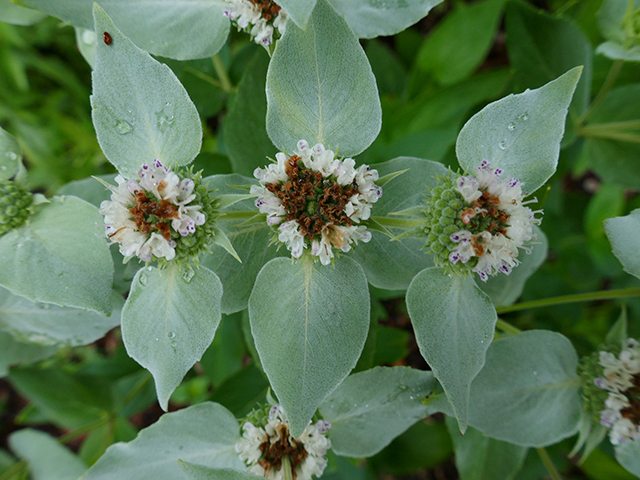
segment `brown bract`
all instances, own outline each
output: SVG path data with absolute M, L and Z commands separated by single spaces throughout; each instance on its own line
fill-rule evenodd
M 335 180 L 328 178 L 324 179 L 321 173 L 308 170 L 299 164 L 301 158 L 295 154 L 287 160 L 285 168 L 288 180 L 283 182 L 266 183 L 265 188 L 278 197 L 287 213 L 286 221 L 296 220 L 300 227 L 302 234 L 312 241 L 314 237 L 324 231 L 328 237 L 337 248 L 345 245 L 341 235 L 337 235 L 334 225 L 352 225 L 351 219 L 344 213 L 344 209 L 350 197 L 359 193 L 357 187 L 353 186 L 342 187 Z
M 258 462 L 260 466 L 264 468 L 266 473 L 273 471 L 278 471 L 282 468 L 283 458 L 287 457 L 290 461 L 292 476 L 294 480 L 297 478 L 296 468 L 307 458 L 308 454 L 305 449 L 303 443 L 297 440 L 290 438 L 288 427 L 284 424 L 280 424 L 277 428 L 277 432 L 279 437 L 277 441 L 271 444 L 271 438 L 267 435 L 264 442 L 260 445 L 260 449 L 263 453 L 262 459 Z
M 179 218 L 179 213 L 177 207 L 167 200 L 155 201 L 151 201 L 144 192 L 139 190 L 135 194 L 137 204 L 129 210 L 137 227 L 140 232 L 145 233 L 151 232 L 154 228 L 160 231 L 165 240 L 169 241 L 171 232 L 169 224 L 162 220 L 169 220 Z M 155 223 L 149 223 L 149 216 L 154 215 L 159 221 Z
M 250 0 L 254 5 L 258 7 L 261 12 L 261 16 L 266 20 L 270 20 L 279 14 L 281 7 L 274 2 L 267 0 Z
M 640 373 L 639 373 L 635 375 L 634 374 L 632 382 L 635 385 L 624 392 L 623 393 L 629 401 L 629 406 L 622 409 L 621 412 L 621 416 L 631 421 L 636 426 L 640 425 L 640 399 L 637 397 L 640 393 Z
M 466 226 L 470 223 L 474 217 L 478 216 L 492 219 L 486 231 L 494 235 L 498 232 L 506 236 L 506 230 L 504 226 L 510 217 L 503 211 L 495 207 L 500 204 L 500 200 L 498 196 L 492 195 L 487 191 L 483 191 L 481 197 L 475 200 L 472 206 L 462 212 L 461 217 Z

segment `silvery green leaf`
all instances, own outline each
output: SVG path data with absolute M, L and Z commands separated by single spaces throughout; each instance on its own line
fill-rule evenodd
M 303 30 L 307 29 L 307 24 L 316 4 L 316 0 L 280 0 L 278 3 L 287 13 L 298 27 Z
M 57 347 L 37 345 L 29 343 L 18 342 L 11 334 L 0 331 L 0 378 L 6 376 L 9 370 L 9 366 L 22 363 L 28 363 L 40 360 L 51 356 L 57 351 Z
M 406 289 L 415 275 L 426 268 L 434 265 L 432 256 L 423 249 L 425 241 L 419 238 L 406 238 L 392 242 L 384 235 L 378 232 L 372 232 L 372 240 L 368 243 L 361 243 L 353 249 L 352 257 L 361 265 L 367 276 L 368 281 L 376 287 L 391 290 Z M 397 171 L 408 169 L 408 171 L 394 178 L 383 186 L 383 196 L 373 205 L 372 216 L 376 218 L 423 205 L 427 188 L 436 186 L 436 175 L 444 175 L 447 171 L 443 165 L 437 162 L 409 157 L 401 157 L 374 165 L 381 177 Z M 389 227 L 391 232 L 395 235 L 402 233 L 401 229 Z
M 462 434 L 466 430 L 468 413 L 470 406 L 469 395 L 471 383 L 485 363 L 485 354 L 492 341 L 497 320 L 496 312 L 488 296 L 480 290 L 470 276 L 462 278 L 446 274 L 444 269 L 434 267 L 423 270 L 415 277 L 408 288 L 406 297 L 407 307 L 421 354 L 429 364 L 436 378 L 442 386 L 452 406 Z
M 459 134 L 456 145 L 456 151 L 460 165 L 471 173 L 483 159 L 489 160 L 493 168 L 500 167 L 504 172 L 505 177 L 516 177 L 521 181 L 525 192 L 532 193 L 545 183 L 556 170 L 568 108 L 583 67 L 576 67 L 555 80 L 535 90 L 529 90 L 517 95 L 510 95 L 488 105 L 469 120 Z
M 342 0 L 329 0 L 337 12 L 343 16 L 356 35 L 361 38 L 373 38 L 379 36 L 385 36 L 394 35 L 414 24 L 427 15 L 431 9 L 442 2 L 442 0 L 362 0 L 358 1 Z
M 42 20 L 47 17 L 47 15 L 38 11 L 16 5 L 10 0 L 0 0 L 0 21 L 6 23 L 23 26 L 27 26 L 32 25 Z
M 20 166 L 21 150 L 20 146 L 16 138 L 1 128 L 0 129 L 0 180 L 12 178 L 17 172 Z
M 81 459 L 64 446 L 55 438 L 41 431 L 30 429 L 24 429 L 12 433 L 8 439 L 10 448 L 18 457 L 27 462 L 32 480 L 75 480 L 86 471 L 87 467 Z
M 247 472 L 229 469 L 212 468 L 181 461 L 178 462 L 182 470 L 187 474 L 190 479 L 197 480 L 248 480 L 264 478 Z
M 0 238 L 0 283 L 14 294 L 24 296 L 33 301 L 89 309 L 104 315 L 110 315 L 112 311 L 112 285 L 114 266 L 106 242 L 95 225 L 103 221 L 96 207 L 78 198 L 71 196 L 53 197 L 49 203 L 38 206 L 37 210 L 24 225 L 7 233 Z
M 633 474 L 637 477 L 640 477 L 640 439 L 630 440 L 622 444 L 615 447 L 616 457 L 618 461 L 625 469 Z
M 523 465 L 528 449 L 484 436 L 480 431 L 469 427 L 464 436 L 460 434 L 453 419 L 447 416 L 446 423 L 453 441 L 455 452 L 455 462 L 461 480 L 512 480 Z
M 603 37 L 612 42 L 623 45 L 627 40 L 627 34 L 624 29 L 623 22 L 627 13 L 629 4 L 629 0 L 603 0 L 597 13 L 598 26 Z M 640 6 L 640 0 L 633 0 L 633 11 L 637 10 Z
M 623 305 L 621 313 L 618 319 L 605 336 L 605 345 L 613 345 L 617 347 L 625 348 L 628 338 L 628 318 L 626 305 Z
M 105 182 L 112 185 L 116 185 L 115 178 L 116 174 L 107 174 L 73 181 L 61 187 L 58 191 L 58 195 L 74 195 L 92 204 L 99 208 L 102 201 L 109 200 L 111 196 L 111 191 L 104 186 L 100 186 L 99 182 Z
M 487 282 L 477 281 L 477 285 L 489 296 L 496 307 L 508 306 L 514 303 L 519 298 L 523 291 L 526 282 L 538 269 L 543 264 L 547 257 L 548 251 L 548 242 L 546 236 L 539 227 L 533 226 L 537 236 L 532 245 L 532 252 L 529 254 L 521 249 L 518 258 L 520 263 L 508 276 L 501 273 L 495 276 L 490 277 Z
M 604 221 L 604 228 L 607 236 L 612 246 L 613 252 L 621 263 L 625 271 L 630 274 L 640 278 L 640 209 L 636 209 L 627 216 L 611 218 Z
M 366 277 L 358 264 L 346 256 L 335 259 L 335 265 L 324 266 L 314 262 L 311 255 L 306 252 L 298 262 L 288 258 L 276 258 L 267 263 L 258 275 L 248 303 L 251 329 L 262 365 L 272 387 L 287 415 L 293 436 L 298 437 L 306 427 L 320 402 L 339 385 L 355 366 L 364 346 L 370 322 L 370 304 Z
M 171 413 L 163 415 L 158 422 L 142 430 L 133 441 L 126 443 L 118 443 L 109 447 L 106 452 L 91 468 L 82 480 L 112 480 L 116 479 L 137 480 L 187 480 L 191 478 L 179 467 L 179 460 L 209 467 L 223 468 L 244 469 L 244 465 L 235 451 L 234 445 L 240 438 L 238 422 L 230 412 L 219 404 L 205 402 Z
M 90 66 L 93 68 L 95 64 L 96 47 L 97 39 L 96 32 L 92 29 L 90 30 L 82 28 L 75 28 L 76 43 L 80 52 Z
M 327 397 L 319 406 L 319 411 L 325 420 L 331 423 L 329 434 L 332 444 L 332 450 L 338 455 L 358 458 L 372 456 L 381 450 L 395 438 L 415 423 L 428 415 L 428 411 L 421 401 L 432 391 L 435 382 L 431 373 L 404 367 L 376 367 L 347 377 L 334 392 Z
M 226 234 L 242 262 L 242 264 L 222 247 L 215 245 L 211 247 L 211 253 L 204 253 L 201 257 L 201 264 L 216 272 L 224 287 L 224 293 L 222 299 L 222 313 L 234 313 L 245 309 L 256 277 L 261 268 L 271 259 L 280 256 L 289 256 L 289 252 L 283 246 L 279 251 L 275 245 L 269 245 L 272 232 L 263 217 L 259 221 L 240 226 L 246 219 L 230 219 L 223 216 L 217 219 L 218 225 Z M 202 183 L 207 184 L 217 194 L 231 194 L 241 192 L 238 188 L 234 188 L 230 185 L 253 185 L 257 181 L 235 174 L 230 175 L 217 175 L 205 178 Z M 221 212 L 256 212 L 253 200 L 247 199 L 230 206 Z
M 597 47 L 596 52 L 609 58 L 615 60 L 620 60 L 628 62 L 640 62 L 640 45 L 635 46 L 628 48 L 626 48 L 621 44 L 613 42 L 604 42 Z
M 533 330 L 495 340 L 487 352 L 485 366 L 472 384 L 469 407 L 469 424 L 490 437 L 526 447 L 539 447 L 553 444 L 576 433 L 581 413 L 580 380 L 576 372 L 578 360 L 575 350 L 568 339 L 558 333 L 540 330 Z
M 210 57 L 219 51 L 226 40 L 229 30 L 229 19 L 223 15 L 223 4 L 215 0 L 149 0 L 134 2 L 127 0 L 101 0 L 99 4 L 122 30 L 139 47 L 153 54 L 181 60 Z M 93 0 L 20 0 L 26 5 L 47 13 L 80 28 L 93 29 L 94 23 L 92 14 Z M 102 30 L 97 37 L 102 40 Z
M 378 135 L 381 125 L 381 108 L 375 79 L 367 58 L 357 38 L 346 23 L 325 0 L 319 0 L 305 30 L 289 24 L 283 37 L 278 41 L 267 74 L 267 131 L 275 146 L 292 153 L 300 139 L 305 139 L 312 145 L 319 142 L 343 156 L 357 155 L 366 149 Z
M 124 175 L 130 177 L 139 170 L 141 164 L 158 159 L 168 166 L 188 165 L 200 151 L 202 136 L 202 129 L 198 112 L 184 88 L 170 68 L 156 61 L 148 54 L 137 47 L 118 30 L 103 10 L 96 4 L 94 9 L 96 33 L 98 37 L 95 68 L 92 74 L 93 92 L 91 99 L 93 121 L 99 143 L 106 157 Z M 103 40 L 103 32 L 108 32 L 112 39 L 109 46 Z
M 169 398 L 189 369 L 199 360 L 212 341 L 221 318 L 220 306 L 222 294 L 222 285 L 215 273 L 202 265 L 194 271 L 187 266 L 179 266 L 175 263 L 163 270 L 152 267 L 141 268 L 136 274 L 126 303 L 122 312 L 122 333 L 123 341 L 129 355 L 152 373 L 155 381 L 158 400 L 162 409 L 167 410 Z
M 35 303 L 21 296 L 13 295 L 7 290 L 0 287 L 0 331 L 12 334 L 17 341 L 45 346 L 54 346 L 58 348 L 66 346 L 70 347 L 90 344 L 101 338 L 110 330 L 120 325 L 120 311 L 124 302 L 120 295 L 113 294 L 114 312 L 109 318 L 88 310 L 65 307 L 61 307 L 47 303 Z

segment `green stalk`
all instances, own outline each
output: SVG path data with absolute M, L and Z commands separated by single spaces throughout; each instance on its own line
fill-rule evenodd
M 19 461 L 10 468 L 4 474 L 0 475 L 0 480 L 12 480 L 18 475 L 22 473 L 27 470 L 27 465 L 26 461 Z
M 507 322 L 501 319 L 498 319 L 497 322 L 496 327 L 503 331 L 504 332 L 512 335 L 516 335 L 522 331 L 516 327 L 513 326 Z
M 553 480 L 562 480 L 562 478 L 545 449 L 540 447 L 536 449 L 543 463 L 547 469 L 550 475 Z
M 504 307 L 498 308 L 496 312 L 500 315 L 511 312 L 533 308 L 537 308 L 556 305 L 603 300 L 607 300 L 621 298 L 636 297 L 640 296 L 640 288 L 625 289 L 601 291 L 561 296 L 526 302 Z
M 614 61 L 602 86 L 596 97 L 589 107 L 587 111 L 577 122 L 578 125 L 583 125 L 597 107 L 602 103 L 614 84 L 619 74 L 624 62 L 620 60 Z
M 105 415 L 104 417 L 97 421 L 87 425 L 80 427 L 61 436 L 57 439 L 60 444 L 65 444 L 74 439 L 88 432 L 90 432 L 110 422 L 111 417 L 109 415 Z
M 387 227 L 391 227 L 404 228 L 408 229 L 420 226 L 424 224 L 424 220 L 420 219 L 397 218 L 385 217 L 374 217 L 375 220 L 380 224 Z
M 231 82 L 220 56 L 217 54 L 212 57 L 213 64 L 217 75 L 220 81 L 222 89 L 227 93 L 232 93 L 235 89 Z
M 282 465 L 281 467 L 283 471 L 284 480 L 293 480 L 292 468 L 291 467 L 290 461 L 288 457 L 284 457 L 282 460 Z
M 613 129 L 603 128 L 595 128 L 595 125 L 578 129 L 577 132 L 580 136 L 587 138 L 601 138 L 633 143 L 640 143 L 640 135 L 630 133 L 620 132 Z

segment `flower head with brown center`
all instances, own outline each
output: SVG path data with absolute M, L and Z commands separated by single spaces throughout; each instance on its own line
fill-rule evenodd
M 276 30 L 280 35 L 284 34 L 287 16 L 285 11 L 277 4 L 271 0 L 224 0 L 227 5 L 223 13 L 234 22 L 236 23 L 239 28 L 248 31 L 254 38 L 255 42 L 267 46 L 273 43 L 273 35 Z
M 300 437 L 294 439 L 290 434 L 288 421 L 283 409 L 280 405 L 276 405 L 271 408 L 268 416 L 256 421 L 256 424 L 246 421 L 242 427 L 243 437 L 235 446 L 236 451 L 248 467 L 249 472 L 273 480 L 281 480 L 285 478 L 285 469 L 290 469 L 290 478 L 297 480 L 311 480 L 313 476 L 317 478 L 321 476 L 328 462 L 324 457 L 331 446 L 331 441 L 325 437 L 330 424 L 321 420 L 307 426 Z
M 355 169 L 355 161 L 350 158 L 342 160 L 336 158 L 333 151 L 325 149 L 321 143 L 311 148 L 306 141 L 301 140 L 294 155 L 288 156 L 280 152 L 276 156 L 277 162 L 266 167 L 255 169 L 254 176 L 260 181 L 259 185 L 252 186 L 251 193 L 257 195 L 256 206 L 267 215 L 267 223 L 272 227 L 278 226 L 278 239 L 287 245 L 293 256 L 298 259 L 310 245 L 312 255 L 317 256 L 323 265 L 329 265 L 334 256 L 332 248 L 336 248 L 344 252 L 350 251 L 352 243 L 369 242 L 372 234 L 360 222 L 370 218 L 371 206 L 382 196 L 382 188 L 374 183 L 378 178 L 377 171 L 365 165 Z

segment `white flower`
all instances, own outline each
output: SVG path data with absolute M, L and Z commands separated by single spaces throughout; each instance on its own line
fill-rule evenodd
M 501 169 L 491 169 L 488 161 L 484 160 L 476 170 L 475 176 L 461 176 L 455 180 L 455 189 L 461 196 L 467 206 L 460 216 L 463 223 L 468 229 L 457 231 L 450 236 L 452 242 L 459 243 L 449 254 L 449 260 L 454 264 L 459 261 L 464 264 L 477 257 L 477 263 L 472 269 L 484 281 L 499 272 L 509 275 L 514 267 L 520 263 L 517 259 L 519 248 L 527 249 L 524 245 L 535 237 L 533 226 L 541 222 L 533 216 L 536 212 L 525 206 L 520 182 L 514 178 L 509 180 L 500 178 L 503 173 Z M 487 230 L 472 231 L 483 228 Z
M 156 159 L 149 165 L 145 163 L 140 168 L 137 180 L 127 180 L 119 174 L 116 178 L 117 187 L 110 186 L 111 199 L 101 203 L 100 212 L 104 217 L 106 235 L 112 243 L 119 243 L 120 252 L 128 259 L 134 255 L 147 262 L 161 258 L 172 260 L 176 254 L 176 242 L 171 235 L 173 231 L 185 236 L 195 233 L 197 226 L 205 225 L 206 217 L 201 211 L 202 206 L 190 204 L 196 197 L 194 190 L 194 181 L 188 178 L 182 179 Z
M 334 257 L 333 247 L 347 253 L 358 241 L 367 242 L 371 241 L 371 234 L 364 225 L 356 225 L 370 218 L 372 205 L 382 196 L 382 188 L 374 183 L 378 178 L 378 172 L 365 165 L 355 169 L 355 161 L 349 157 L 343 160 L 336 158 L 335 153 L 319 144 L 312 147 L 304 140 L 300 140 L 293 155 L 289 157 L 281 152 L 276 155 L 276 162 L 264 168 L 257 168 L 253 173 L 260 183 L 251 187 L 251 193 L 258 196 L 255 203 L 260 212 L 267 215 L 267 223 L 271 226 L 278 226 L 278 240 L 286 245 L 294 258 L 300 258 L 305 248 L 310 248 L 311 254 L 317 257 L 323 265 L 328 265 Z
M 320 420 L 313 424 L 309 423 L 299 438 L 295 439 L 289 434 L 289 423 L 283 410 L 279 405 L 275 405 L 270 411 L 266 425 L 259 427 L 247 422 L 242 427 L 243 432 L 241 440 L 234 447 L 241 460 L 245 462 L 249 472 L 273 480 L 280 480 L 284 478 L 281 455 L 283 451 L 289 452 L 288 458 L 294 477 L 300 480 L 312 480 L 313 475 L 320 478 L 328 462 L 324 457 L 331 446 L 331 441 L 325 436 L 331 424 Z
M 224 0 L 227 5 L 223 12 L 223 14 L 236 23 L 238 27 L 249 32 L 254 38 L 254 42 L 267 46 L 273 42 L 273 37 L 274 29 L 277 29 L 280 35 L 284 34 L 286 26 L 287 14 L 274 2 L 270 0 Z
M 609 391 L 608 397 L 605 401 L 605 409 L 600 412 L 601 424 L 611 428 L 609 433 L 611 444 L 617 445 L 640 437 L 640 427 L 631 420 L 640 417 L 640 401 L 637 390 L 639 386 L 636 382 L 640 382 L 640 345 L 635 339 L 628 339 L 625 346 L 617 356 L 610 352 L 600 351 L 599 356 L 599 362 L 603 369 L 604 378 L 597 378 L 593 380 L 597 387 Z

